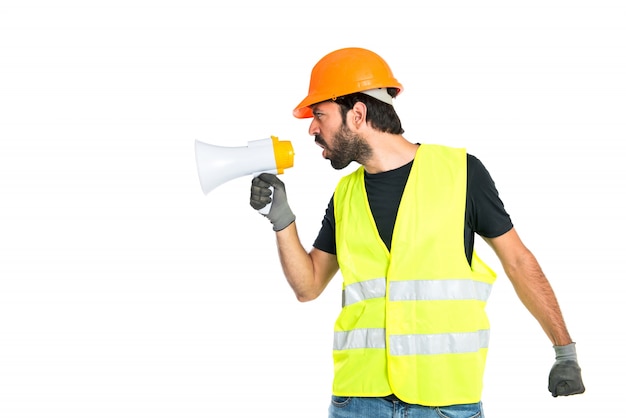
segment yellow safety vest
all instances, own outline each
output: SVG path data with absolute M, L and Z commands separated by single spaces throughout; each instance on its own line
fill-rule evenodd
M 332 393 L 337 396 L 384 396 L 394 394 L 405 402 L 430 406 L 439 406 L 477 402 L 481 400 L 482 384 L 489 337 L 489 322 L 484 309 L 496 274 L 474 254 L 471 267 L 467 261 L 464 244 L 467 162 L 465 149 L 423 144 L 418 149 L 399 207 L 390 252 L 380 237 L 367 200 L 363 166 L 340 180 L 334 196 L 337 256 L 343 280 L 344 305 L 335 325 L 333 354 L 335 374 Z

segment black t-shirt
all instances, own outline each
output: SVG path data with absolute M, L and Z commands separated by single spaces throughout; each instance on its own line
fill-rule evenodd
M 493 238 L 508 232 L 513 226 L 510 216 L 506 211 L 491 176 L 480 160 L 467 153 L 467 183 L 465 225 L 464 235 L 466 256 L 470 264 L 474 245 L 474 233 L 487 238 Z M 413 163 L 411 162 L 394 170 L 373 174 L 365 173 L 365 183 L 369 204 L 381 238 L 389 250 L 399 204 Z M 314 248 L 336 255 L 334 206 L 333 198 L 331 198 L 318 235 L 314 243 Z

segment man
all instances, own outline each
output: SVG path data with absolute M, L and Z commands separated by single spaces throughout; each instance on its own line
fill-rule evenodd
M 384 60 L 373 52 L 359 47 L 336 50 L 322 58 L 312 70 L 308 95 L 293 111 L 296 118 L 312 118 L 309 131 L 334 169 L 343 169 L 355 160 L 361 167 L 341 179 L 330 202 L 312 251 L 305 250 L 298 236 L 294 214 L 289 207 L 283 182 L 270 173 L 262 174 L 252 180 L 250 204 L 256 210 L 272 202 L 267 218 L 272 222 L 283 271 L 299 302 L 316 299 L 339 270 L 343 278 L 343 307 L 335 325 L 333 352 L 335 371 L 329 417 L 392 417 L 400 411 L 408 417 L 482 417 L 481 391 L 489 337 L 489 325 L 484 308 L 496 275 L 474 252 L 474 234 L 480 235 L 493 248 L 524 306 L 535 316 L 555 348 L 556 360 L 550 372 L 548 388 L 554 397 L 585 392 L 575 350 L 553 291 L 533 254 L 525 247 L 512 224 L 490 176 L 481 162 L 461 149 L 429 144 L 417 144 L 407 140 L 392 101 L 403 89 Z

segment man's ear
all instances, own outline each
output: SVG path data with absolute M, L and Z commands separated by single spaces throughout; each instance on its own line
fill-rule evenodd
M 350 115 L 350 120 L 354 125 L 356 129 L 357 129 L 365 125 L 366 123 L 367 106 L 363 103 L 358 101 L 354 105 Z

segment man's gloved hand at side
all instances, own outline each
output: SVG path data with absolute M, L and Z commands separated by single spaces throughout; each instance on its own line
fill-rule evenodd
M 263 173 L 252 180 L 250 200 L 250 204 L 254 209 L 259 210 L 266 206 L 267 204 L 272 203 L 269 213 L 264 214 L 270 221 L 273 225 L 273 231 L 279 231 L 285 228 L 295 221 L 295 216 L 292 212 L 288 204 L 284 183 L 275 174 Z M 274 189 L 272 194 L 270 186 Z
M 548 388 L 553 397 L 561 396 L 565 396 L 583 393 L 585 389 L 582 379 L 581 373 L 581 369 L 578 364 L 575 343 L 571 343 L 564 346 L 554 346 L 556 356 L 556 360 L 549 374 L 549 383 Z

